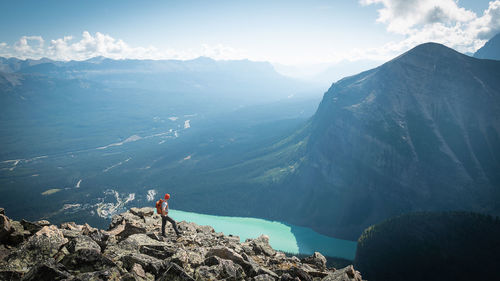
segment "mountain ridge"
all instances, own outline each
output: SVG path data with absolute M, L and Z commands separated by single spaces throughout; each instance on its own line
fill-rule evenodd
M 473 56 L 480 59 L 485 59 L 500 60 L 500 33 L 499 33 L 486 42 L 484 46 L 483 46 L 475 52 Z
M 500 212 L 495 202 L 499 196 L 500 144 L 500 84 L 497 78 L 500 74 L 500 62 L 471 58 L 442 45 L 427 42 L 376 68 L 343 79 L 333 84 L 325 94 L 316 113 L 304 129 L 309 132 L 304 161 L 294 174 L 273 196 L 292 190 L 301 194 L 299 202 L 288 197 L 282 201 L 293 201 L 298 210 L 294 211 L 291 204 L 283 203 L 282 208 L 293 214 L 288 216 L 297 224 L 310 226 L 320 232 L 346 239 L 356 239 L 364 228 L 379 221 L 405 212 L 423 210 L 470 210 L 496 213 Z M 284 216 L 277 211 L 276 216 Z

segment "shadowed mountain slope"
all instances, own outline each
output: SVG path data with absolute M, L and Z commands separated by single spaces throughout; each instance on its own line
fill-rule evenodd
M 483 47 L 482 47 L 474 53 L 474 57 L 481 59 L 487 59 L 500 60 L 500 33 L 491 38 Z
M 310 226 L 321 232 L 341 238 L 356 239 L 367 226 L 398 214 L 418 210 L 471 210 L 498 214 L 500 210 L 498 205 L 500 180 L 500 79 L 500 62 L 474 59 L 439 44 L 429 43 L 419 46 L 377 68 L 341 80 L 333 85 L 325 95 L 315 115 L 303 130 L 306 142 L 300 166 L 280 187 L 273 191 L 273 201 L 280 197 L 281 207 L 272 209 L 277 217 L 285 216 L 295 223 Z

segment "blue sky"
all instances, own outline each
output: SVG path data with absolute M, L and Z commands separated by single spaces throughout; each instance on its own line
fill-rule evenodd
M 0 5 L 0 56 L 27 58 L 47 57 L 60 60 L 80 60 L 99 55 L 113 58 L 188 59 L 203 55 L 219 59 L 239 59 L 264 60 L 282 64 L 333 63 L 345 60 L 385 60 L 426 41 L 437 41 L 464 52 L 473 52 L 495 33 L 500 31 L 500 1 L 444 0 L 353 0 L 335 1 L 331 0 L 287 1 L 260 0 L 248 1 L 127 1 L 37 1 L 2 1 Z

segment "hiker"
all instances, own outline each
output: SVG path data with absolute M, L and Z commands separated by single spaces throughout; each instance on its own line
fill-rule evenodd
M 167 221 L 169 221 L 172 225 L 175 232 L 178 237 L 180 236 L 180 233 L 177 227 L 175 220 L 174 220 L 168 216 L 168 204 L 167 200 L 169 200 L 170 196 L 171 195 L 167 193 L 164 197 L 164 201 L 163 199 L 158 200 L 156 204 L 157 209 L 157 213 L 161 214 L 162 220 L 162 236 L 166 238 L 165 231 L 165 226 Z

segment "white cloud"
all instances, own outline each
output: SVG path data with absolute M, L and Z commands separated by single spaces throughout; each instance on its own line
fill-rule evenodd
M 160 49 L 153 46 L 145 47 L 133 47 L 122 40 L 113 38 L 109 35 L 98 32 L 93 35 L 86 31 L 84 31 L 79 41 L 72 36 L 65 36 L 61 38 L 50 40 L 48 46 L 44 45 L 45 41 L 41 36 L 22 36 L 16 43 L 11 46 L 4 43 L 0 44 L 0 56 L 15 57 L 24 59 L 29 58 L 36 59 L 45 57 L 56 60 L 83 60 L 98 56 L 102 56 L 115 59 L 192 59 L 201 56 L 205 56 L 220 60 L 237 59 L 241 59 L 246 57 L 246 51 L 219 44 L 215 45 L 202 44 L 199 48 L 179 51 L 174 49 Z
M 400 41 L 390 42 L 379 48 L 360 50 L 357 56 L 361 58 L 370 58 L 387 59 L 399 54 L 419 44 L 427 42 L 434 42 L 441 43 L 462 52 L 474 52 L 482 46 L 487 40 L 500 31 L 500 0 L 491 1 L 487 10 L 479 17 L 471 11 L 459 6 L 457 1 L 449 0 L 417 0 L 413 1 L 403 0 L 360 0 L 360 4 L 367 5 L 379 4 L 383 6 L 378 11 L 379 15 L 377 21 L 387 25 L 387 31 L 398 34 L 404 35 L 404 39 Z
M 379 16 L 377 21 L 388 24 L 388 31 L 403 34 L 411 33 L 414 28 L 420 25 L 424 25 L 436 23 L 445 23 L 452 24 L 456 22 L 466 22 L 472 20 L 476 17 L 475 13 L 458 6 L 456 2 L 452 0 L 417 0 L 413 1 L 405 0 L 360 0 L 361 4 L 365 5 L 378 4 L 382 4 L 384 7 L 378 10 Z
M 26 57 L 34 57 L 38 56 L 43 53 L 44 47 L 44 41 L 42 37 L 40 36 L 23 36 L 16 42 L 12 48 L 16 53 L 21 53 Z
M 470 32 L 476 34 L 479 39 L 488 39 L 492 37 L 496 34 L 500 32 L 500 1 L 496 0 L 497 1 L 489 2 L 489 6 L 487 10 L 485 10 L 482 16 L 477 18 L 472 21 L 468 27 Z

